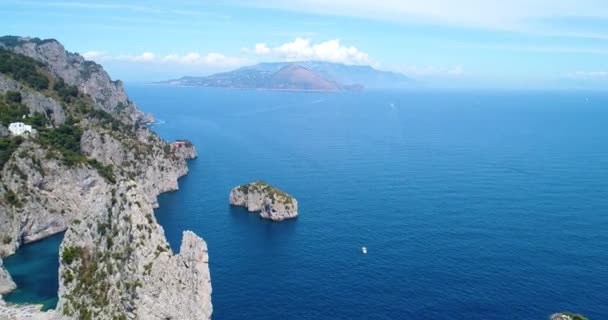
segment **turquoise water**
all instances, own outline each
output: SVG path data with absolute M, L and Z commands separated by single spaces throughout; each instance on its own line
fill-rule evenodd
M 22 246 L 16 254 L 4 259 L 4 265 L 11 275 L 17 285 L 17 289 L 3 298 L 8 302 L 13 303 L 29 303 L 42 304 L 44 310 L 55 308 L 57 303 L 58 281 L 59 255 L 59 246 L 63 238 L 63 233 L 49 237 L 43 240 Z
M 180 191 L 162 195 L 156 215 L 174 249 L 178 250 L 182 231 L 189 228 L 206 239 L 209 247 L 215 319 L 546 319 L 552 312 L 570 310 L 583 313 L 595 320 L 608 319 L 608 231 L 608 129 L 608 94 L 549 92 L 369 92 L 344 94 L 241 91 L 150 86 L 128 86 L 129 95 L 143 111 L 154 113 L 160 123 L 153 128 L 166 139 L 188 138 L 197 145 L 200 158 L 190 162 L 190 174 L 180 180 Z M 275 224 L 228 205 L 228 192 L 233 186 L 261 178 L 294 195 L 300 203 L 299 219 Z M 368 255 L 361 255 L 361 246 L 368 247 Z

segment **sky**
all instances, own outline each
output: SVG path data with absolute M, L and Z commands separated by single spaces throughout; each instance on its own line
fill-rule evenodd
M 499 1 L 475 0 L 259 0 L 178 0 L 170 1 L 148 0 L 124 1 L 81 0 L 75 1 L 33 0 L 0 0 L 0 29 L 2 34 L 57 39 L 70 51 L 76 52 L 103 65 L 113 78 L 135 82 L 158 81 L 188 75 L 207 75 L 261 62 L 311 60 L 370 65 L 378 69 L 404 73 L 423 85 L 442 87 L 555 88 L 608 89 L 608 0 L 521 0 Z

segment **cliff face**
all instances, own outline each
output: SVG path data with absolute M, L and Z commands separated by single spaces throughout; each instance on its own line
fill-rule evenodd
M 246 207 L 251 212 L 258 212 L 261 218 L 277 221 L 282 221 L 286 219 L 296 218 L 298 215 L 298 205 L 297 200 L 290 195 L 263 182 L 258 181 L 245 185 L 236 187 L 231 190 L 229 198 L 230 205 L 233 205 Z
M 165 238 L 163 230 L 156 222 L 152 210 L 139 186 L 133 182 L 126 182 L 113 186 L 101 183 L 96 191 L 99 196 L 84 215 L 85 219 L 71 225 L 61 246 L 60 283 L 60 299 L 58 308 L 64 315 L 114 319 L 124 315 L 130 319 L 209 319 L 212 311 L 210 299 L 211 290 L 206 243 L 191 232 L 185 232 L 180 254 L 174 256 Z M 94 214 L 105 211 L 104 215 Z
M 0 113 L 12 109 L 26 108 L 25 119 L 40 130 L 39 135 L 30 137 L 5 137 L 0 139 L 0 257 L 14 253 L 21 244 L 42 239 L 55 233 L 66 231 L 60 250 L 60 284 L 58 308 L 55 312 L 39 313 L 32 307 L 12 307 L 0 302 L 0 314 L 26 314 L 35 318 L 152 319 L 209 319 L 212 311 L 207 249 L 205 242 L 191 232 L 185 232 L 180 254 L 173 254 L 154 216 L 153 208 L 160 193 L 178 189 L 177 179 L 188 172 L 186 160 L 196 157 L 196 150 L 191 144 L 180 145 L 179 150 L 143 126 L 142 113 L 128 100 L 120 82 L 112 82 L 101 66 L 86 61 L 77 54 L 67 53 L 59 43 L 53 40 L 25 39 L 3 36 L 0 40 L 0 55 L 18 61 L 34 76 L 27 78 L 0 64 L 0 84 Z M 0 262 L 0 293 L 14 289 Z
M 79 90 L 88 95 L 93 99 L 96 108 L 118 115 L 125 119 L 129 119 L 134 122 L 143 120 L 143 114 L 128 98 L 120 81 L 112 81 L 110 77 L 101 66 L 91 61 L 86 61 L 80 54 L 67 52 L 63 46 L 57 41 L 52 39 L 42 40 L 36 38 L 28 39 L 13 37 L 4 37 L 5 42 L 0 39 L 0 46 L 32 58 L 48 66 L 53 73 L 64 80 L 67 84 L 77 86 Z

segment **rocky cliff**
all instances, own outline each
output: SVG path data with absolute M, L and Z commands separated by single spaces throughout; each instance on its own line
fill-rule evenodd
M 230 193 L 229 200 L 230 204 L 233 205 L 246 207 L 251 212 L 258 212 L 261 218 L 277 221 L 282 221 L 286 219 L 296 218 L 298 215 L 298 205 L 297 200 L 290 195 L 278 189 L 271 186 L 264 182 L 258 181 L 233 188 Z
M 33 317 L 75 319 L 209 319 L 212 311 L 207 249 L 205 242 L 191 232 L 185 232 L 179 255 L 170 250 L 161 226 L 157 224 L 153 210 L 160 193 L 178 189 L 177 179 L 188 172 L 186 160 L 196 157 L 196 150 L 191 143 L 175 146 L 164 141 L 146 127 L 143 113 L 128 99 L 120 82 L 111 80 L 102 67 L 64 49 L 57 41 L 11 37 L 0 37 L 0 126 L 19 118 L 38 129 L 39 135 L 24 137 L 4 137 L 0 139 L 0 258 L 14 253 L 21 244 L 42 239 L 55 233 L 66 231 L 60 252 L 60 279 L 59 302 L 56 311 L 36 314 L 33 307 L 15 307 L 0 303 L 0 314 L 27 314 Z M 0 263 L 0 291 L 10 291 L 10 281 Z
M 16 289 L 16 286 L 11 277 L 5 269 L 4 269 L 2 260 L 0 257 L 0 297 L 4 294 L 8 293 Z

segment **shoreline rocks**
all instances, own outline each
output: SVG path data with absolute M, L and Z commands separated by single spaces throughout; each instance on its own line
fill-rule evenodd
M 235 187 L 230 191 L 229 201 L 231 205 L 245 207 L 250 212 L 259 212 L 259 216 L 264 219 L 275 221 L 282 221 L 288 219 L 292 219 L 298 217 L 298 204 L 296 199 L 290 195 L 262 181 L 257 181 L 248 184 Z
M 10 292 L 16 289 L 16 285 L 12 279 L 12 278 L 6 269 L 4 268 L 2 259 L 0 257 L 0 297 L 5 294 Z

